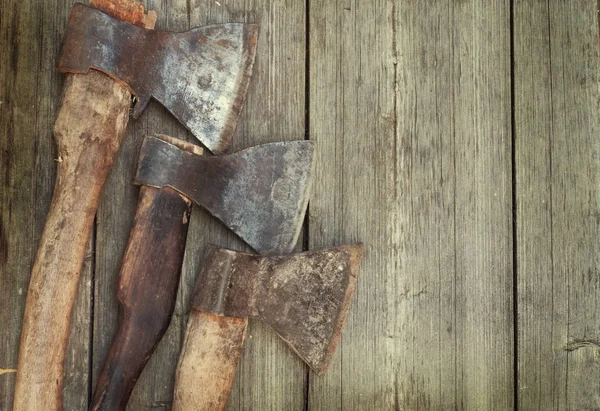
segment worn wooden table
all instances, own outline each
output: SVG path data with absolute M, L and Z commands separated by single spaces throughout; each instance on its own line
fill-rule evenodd
M 150 0 L 147 5 L 159 13 L 158 28 L 178 30 L 213 22 L 257 22 L 261 30 L 257 61 L 246 105 L 235 138 L 235 149 L 273 141 L 309 138 L 317 143 L 316 179 L 304 235 L 297 248 L 312 249 L 363 240 L 366 252 L 357 293 L 333 365 L 324 379 L 314 376 L 271 330 L 254 321 L 228 406 L 229 410 L 506 410 L 518 405 L 523 410 L 600 410 L 600 105 L 597 6 L 594 0 L 438 0 L 434 1 L 284 0 Z M 54 68 L 71 1 L 2 0 L 0 11 L 0 410 L 11 409 L 21 324 L 30 270 L 53 189 L 56 154 L 51 132 L 63 79 Z M 114 286 L 135 206 L 137 189 L 131 184 L 139 144 L 144 133 L 164 133 L 191 140 L 191 136 L 161 107 L 153 102 L 140 120 L 129 123 L 128 135 L 104 192 L 79 289 L 66 370 L 65 410 L 85 410 L 117 322 L 118 310 Z M 238 239 L 200 209 L 194 209 L 176 312 L 169 330 L 136 387 L 129 410 L 170 409 L 174 371 L 186 319 L 190 293 L 207 242 L 245 250 Z

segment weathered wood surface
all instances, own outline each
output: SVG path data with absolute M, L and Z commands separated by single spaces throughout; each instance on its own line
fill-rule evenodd
M 516 164 L 518 303 L 518 397 L 521 410 L 600 410 L 600 110 L 598 29 L 595 2 L 578 1 L 566 2 L 549 0 L 537 2 L 516 1 L 514 10 L 515 94 L 515 154 Z
M 268 327 L 252 321 L 227 409 L 261 410 L 512 409 L 516 398 L 520 409 L 600 409 L 599 204 L 600 169 L 598 71 L 598 28 L 595 2 L 480 0 L 399 1 L 187 0 L 149 1 L 145 4 L 158 12 L 157 28 L 176 30 L 213 22 L 244 21 L 260 24 L 259 45 L 253 80 L 233 144 L 235 150 L 266 142 L 305 138 L 305 129 L 317 144 L 317 168 L 305 245 L 312 249 L 356 241 L 365 241 L 365 257 L 348 322 L 328 375 L 316 378 Z M 63 80 L 53 69 L 71 2 L 3 0 L 0 5 L 0 297 L 0 370 L 15 369 L 29 274 L 53 191 L 56 151 L 51 133 Z M 139 144 L 144 133 L 163 133 L 193 141 L 191 135 L 158 104 L 152 103 L 140 120 L 130 123 L 120 154 L 107 182 L 74 314 L 65 382 L 65 410 L 84 410 L 118 322 L 115 284 L 139 191 L 131 184 Z M 179 296 L 170 329 L 143 373 L 131 400 L 129 410 L 170 409 L 175 369 L 189 309 L 189 298 L 206 243 L 214 243 L 236 249 L 248 249 L 218 222 L 196 207 L 193 211 Z M 15 374 L 0 372 L 0 410 L 11 410 Z M 516 221 L 513 227 L 513 198 L 516 202 Z
M 1 371 L 16 369 L 21 328 L 31 268 L 52 196 L 56 172 L 56 151 L 52 131 L 64 78 L 55 71 L 55 61 L 71 2 L 67 1 L 58 8 L 54 3 L 30 1 L 18 2 L 6 1 L 0 5 L 0 103 L 0 148 L 2 184 L 0 199 L 0 365 Z M 66 352 L 64 399 L 65 409 L 78 409 L 87 404 L 89 319 L 92 259 L 85 259 L 71 326 L 71 340 Z M 8 410 L 12 408 L 15 374 L 0 372 L 0 410 Z
M 310 378 L 308 409 L 330 410 L 401 409 L 511 409 L 513 401 L 512 254 L 511 235 L 510 24 L 509 1 L 439 2 L 314 2 L 310 9 L 310 130 L 319 154 L 316 190 L 310 205 L 309 240 L 311 248 L 357 240 L 364 240 L 366 248 L 355 301 L 334 366 L 324 379 Z

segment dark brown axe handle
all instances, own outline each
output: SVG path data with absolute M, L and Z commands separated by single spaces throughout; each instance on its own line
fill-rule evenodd
M 87 75 L 67 75 L 62 98 L 62 103 L 54 128 L 58 151 L 58 168 L 54 194 L 31 274 L 21 337 L 13 410 L 18 411 L 42 410 L 49 411 L 62 409 L 62 393 L 63 367 L 71 314 L 87 243 L 103 186 L 123 136 L 128 119 L 131 97 L 128 89 L 105 75 L 92 70 Z M 104 0 L 91 4 L 111 14 L 126 10 L 120 17 L 136 24 L 150 24 L 152 29 L 155 19 L 146 19 L 142 6 L 131 0 L 119 0 L 116 5 Z M 118 5 L 128 5 L 127 9 L 120 9 Z
M 117 291 L 118 298 L 123 308 L 123 318 L 114 338 L 97 383 L 91 409 L 104 411 L 125 410 L 135 384 L 148 360 L 167 329 L 174 309 L 186 241 L 187 230 L 191 208 L 191 201 L 170 187 L 158 188 L 141 186 L 136 213 L 125 253 L 123 257 Z M 200 147 L 166 136 L 158 136 L 181 149 L 200 155 L 203 151 Z

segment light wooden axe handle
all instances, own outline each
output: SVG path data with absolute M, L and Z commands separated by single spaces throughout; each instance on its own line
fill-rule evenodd
M 172 411 L 220 411 L 225 407 L 235 376 L 242 349 L 248 323 L 247 319 L 219 316 L 193 309 L 190 313 L 186 332 L 177 367 Z
M 87 243 L 92 227 L 102 189 L 119 147 L 128 121 L 131 95 L 127 88 L 102 73 L 91 70 L 87 75 L 66 75 L 61 107 L 54 128 L 58 154 L 58 168 L 54 194 L 31 274 L 21 337 L 13 410 L 18 411 L 44 410 L 45 411 L 62 410 L 63 368 L 71 315 Z M 133 4 L 133 0 L 117 0 L 121 4 Z M 103 10 L 114 15 L 119 9 Z M 100 6 L 111 3 L 104 0 L 99 0 Z
M 191 201 L 170 187 L 158 188 L 141 186 L 134 222 L 131 229 L 127 247 L 122 260 L 117 292 L 118 298 L 123 308 L 123 318 L 113 340 L 97 383 L 93 400 L 90 409 L 94 411 L 108 411 L 125 410 L 135 384 L 147 362 L 167 329 L 174 310 L 181 269 L 183 261 L 191 207 Z M 203 152 L 200 147 L 166 136 L 157 136 L 181 149 L 199 155 Z
M 101 73 L 93 71 L 86 75 L 67 75 L 62 105 L 54 129 L 58 150 L 58 168 L 54 194 L 31 274 L 21 337 L 13 411 L 46 410 L 62 410 L 62 391 L 63 367 L 71 314 L 87 243 L 92 227 L 102 188 L 124 132 L 127 121 L 130 102 L 130 96 L 126 89 Z

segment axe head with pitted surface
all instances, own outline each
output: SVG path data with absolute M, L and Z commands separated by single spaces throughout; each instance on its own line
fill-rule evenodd
M 136 184 L 155 187 L 171 187 L 210 212 L 260 254 L 269 254 L 291 252 L 296 243 L 301 229 L 308 202 L 312 175 L 314 143 L 304 140 L 264 144 L 231 154 L 218 156 L 198 156 L 183 150 L 159 138 L 148 136 L 142 144 L 137 173 L 135 180 Z
M 354 291 L 362 257 L 362 243 L 290 255 L 264 256 L 238 252 L 210 245 L 205 254 L 192 299 L 192 307 L 185 338 L 178 364 L 173 409 L 178 410 L 200 409 L 205 410 L 221 410 L 225 405 L 238 363 L 249 317 L 257 318 L 269 325 L 319 376 L 326 372 L 340 337 Z
M 149 30 L 112 17 L 97 9 L 78 3 L 72 7 L 58 65 L 59 72 L 86 73 L 92 68 L 101 71 L 127 86 L 136 99 L 133 114 L 134 119 L 139 117 L 152 97 L 163 105 L 201 142 L 213 153 L 225 152 L 231 143 L 237 119 L 249 82 L 255 55 L 258 31 L 256 25 L 236 23 L 209 25 L 178 33 L 161 30 Z

